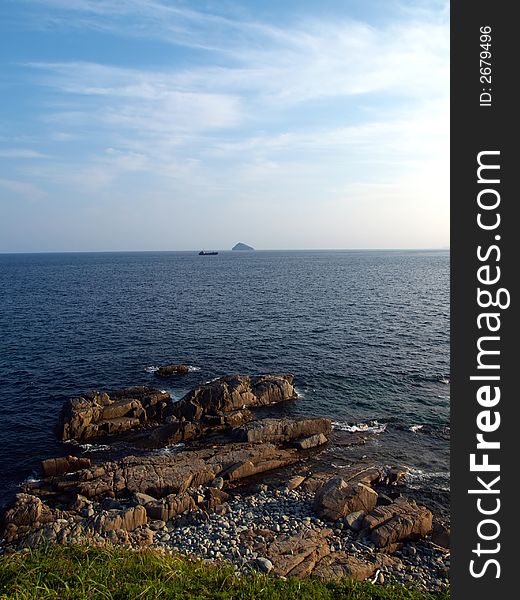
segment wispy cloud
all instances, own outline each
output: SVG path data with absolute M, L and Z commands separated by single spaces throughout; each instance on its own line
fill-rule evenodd
M 333 230 L 347 212 L 361 224 L 370 217 L 384 229 L 390 204 L 415 215 L 422 205 L 439 232 L 448 235 L 448 214 L 446 209 L 448 157 L 449 34 L 447 2 L 395 5 L 396 16 L 374 24 L 341 16 L 335 20 L 301 14 L 282 26 L 255 18 L 227 3 L 197 11 L 185 3 L 145 0 L 23 0 L 34 26 L 96 32 L 163 43 L 173 55 L 171 62 L 136 61 L 94 60 L 33 60 L 19 65 L 37 90 L 45 90 L 45 101 L 40 104 L 36 117 L 45 130 L 53 161 L 22 160 L 44 158 L 48 154 L 16 147 L 0 151 L 0 157 L 22 159 L 17 171 L 35 186 L 97 197 L 107 204 L 122 196 L 132 202 L 143 193 L 159 214 L 176 213 L 176 204 L 204 206 L 213 219 L 248 214 L 261 223 L 263 207 L 294 214 L 298 206 L 328 205 L 328 211 L 317 220 Z M 8 177 L 2 187 L 16 192 L 17 182 Z M 361 208 L 385 205 L 385 210 Z M 436 220 L 432 213 L 445 215 Z
M 31 149 L 21 148 L 9 148 L 1 149 L 0 147 L 0 157 L 4 158 L 23 159 L 39 159 L 50 158 L 49 155 Z

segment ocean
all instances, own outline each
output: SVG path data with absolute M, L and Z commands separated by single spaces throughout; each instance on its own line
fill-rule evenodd
M 231 251 L 203 257 L 194 252 L 0 254 L 0 398 L 2 414 L 0 437 L 0 503 L 9 499 L 22 479 L 37 476 L 39 460 L 68 453 L 70 448 L 56 440 L 54 429 L 63 400 L 90 390 L 114 390 L 133 385 L 151 385 L 170 391 L 177 400 L 192 386 L 229 373 L 294 372 L 299 399 L 283 406 L 282 413 L 292 416 L 329 416 L 338 431 L 364 430 L 374 432 L 368 443 L 358 449 L 330 448 L 330 462 L 363 459 L 410 467 L 416 479 L 426 478 L 441 488 L 449 485 L 449 251 Z M 157 365 L 182 362 L 192 367 L 188 375 L 158 380 L 152 372 Z M 95 457 L 96 445 L 84 449 Z

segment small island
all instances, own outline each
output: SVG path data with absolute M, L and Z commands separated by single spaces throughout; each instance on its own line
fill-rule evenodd
M 232 251 L 253 251 L 256 250 L 252 247 L 248 245 L 241 242 L 238 242 L 232 249 Z

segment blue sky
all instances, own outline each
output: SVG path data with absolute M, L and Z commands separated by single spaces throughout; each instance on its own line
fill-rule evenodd
M 428 248 L 449 246 L 449 3 L 444 1 L 342 0 L 183 1 L 171 0 L 3 0 L 0 10 L 0 252 L 49 251 L 227 249 L 240 240 L 259 248 Z

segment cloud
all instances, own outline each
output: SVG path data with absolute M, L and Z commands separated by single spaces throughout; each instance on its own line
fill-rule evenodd
M 59 28 L 101 31 L 132 38 L 138 37 L 179 47 L 170 66 L 164 68 L 164 61 L 137 68 L 131 57 L 117 65 L 102 62 L 71 60 L 26 62 L 23 66 L 37 88 L 46 92 L 38 116 L 52 142 L 60 142 L 52 161 L 21 165 L 18 171 L 37 186 L 51 187 L 68 197 L 71 191 L 86 198 L 95 192 L 95 202 L 115 205 L 115 197 L 134 204 L 144 199 L 162 215 L 175 214 L 188 202 L 204 211 L 213 224 L 218 214 L 224 226 L 235 218 L 260 223 L 263 209 L 301 220 L 317 206 L 327 206 L 329 211 L 310 220 L 336 232 L 336 245 L 341 246 L 339 225 L 348 215 L 366 226 L 372 214 L 385 215 L 380 228 L 371 228 L 391 243 L 389 234 L 382 235 L 385 223 L 391 222 L 389 206 L 415 216 L 422 205 L 443 244 L 448 234 L 447 188 L 449 124 L 449 31 L 447 10 L 439 10 L 439 3 L 396 6 L 395 16 L 372 24 L 339 16 L 336 20 L 300 15 L 282 27 L 245 16 L 245 8 L 233 14 L 229 4 L 221 5 L 212 13 L 188 8 L 186 4 L 153 0 L 24 0 L 27 6 L 41 8 L 31 16 Z M 41 157 L 19 149 L 19 159 Z M 301 222 L 298 229 L 311 235 L 312 227 Z M 429 229 L 426 221 L 418 226 L 418 232 Z M 355 237 L 356 228 L 354 223 L 348 230 Z
M 7 158 L 20 159 L 39 159 L 50 158 L 49 155 L 31 149 L 19 148 L 9 148 L 5 149 L 0 149 L 0 157 Z
M 24 197 L 31 200 L 40 200 L 48 195 L 43 191 L 31 183 L 24 181 L 0 178 L 0 188 Z

